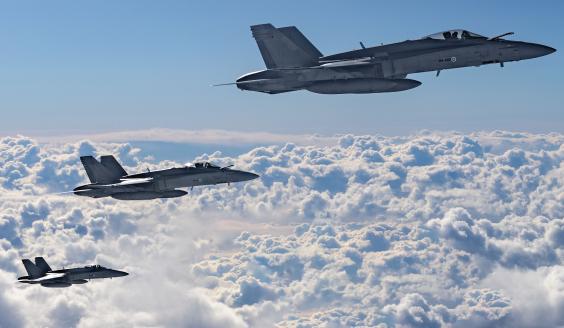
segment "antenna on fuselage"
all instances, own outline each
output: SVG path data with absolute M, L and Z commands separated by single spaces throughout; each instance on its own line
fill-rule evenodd
M 360 42 L 359 42 L 361 47 L 363 48 L 361 49 L 366 49 L 366 48 L 361 40 Z
M 500 39 L 505 36 L 512 35 L 515 33 L 513 32 L 509 32 L 493 37 L 492 37 L 487 40 L 491 41 Z

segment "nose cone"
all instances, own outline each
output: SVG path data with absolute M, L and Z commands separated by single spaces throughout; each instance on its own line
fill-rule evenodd
M 232 174 L 232 182 L 237 182 L 253 180 L 258 178 L 260 176 L 258 175 L 250 172 L 240 171 L 233 171 Z
M 127 272 L 116 270 L 112 270 L 112 276 L 116 277 L 120 277 L 127 276 L 128 274 Z
M 548 46 L 542 45 L 536 45 L 538 46 L 538 50 L 539 56 L 544 56 L 555 52 L 556 50 L 557 49 Z
M 551 47 L 539 44 L 529 43 L 528 43 L 520 47 L 519 51 L 521 55 L 524 59 L 540 57 L 543 56 L 548 55 L 556 51 L 557 50 Z

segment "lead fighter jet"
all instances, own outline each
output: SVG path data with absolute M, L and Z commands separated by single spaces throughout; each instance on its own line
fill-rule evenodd
M 86 266 L 81 268 L 76 268 L 52 270 L 43 257 L 35 257 L 35 263 L 28 259 L 23 259 L 22 262 L 29 276 L 18 277 L 18 281 L 22 283 L 31 284 L 39 284 L 44 287 L 54 288 L 69 287 L 74 284 L 82 284 L 86 283 L 91 279 L 122 277 L 128 275 L 128 273 L 121 271 L 106 268 L 99 265 Z
M 152 171 L 129 175 L 112 155 L 102 156 L 100 163 L 93 156 L 84 156 L 80 158 L 90 180 L 90 184 L 77 187 L 72 191 L 77 195 L 95 198 L 110 197 L 121 200 L 146 200 L 160 198 L 171 198 L 186 195 L 187 191 L 176 189 L 178 188 L 247 181 L 260 177 L 253 173 L 231 169 L 230 166 L 224 167 L 219 167 L 208 162 L 191 164 L 183 167 Z
M 314 93 L 329 94 L 396 92 L 418 87 L 422 82 L 405 78 L 408 74 L 432 71 L 437 71 L 437 77 L 440 70 L 497 63 L 503 67 L 505 62 L 516 61 L 544 56 L 556 50 L 550 47 L 533 43 L 506 40 L 501 37 L 513 34 L 512 32 L 489 38 L 461 29 L 457 29 L 434 34 L 419 39 L 366 48 L 361 42 L 361 49 L 325 56 L 294 26 L 275 28 L 271 23 L 251 26 L 252 34 L 256 41 L 267 69 L 242 75 L 234 84 L 240 89 L 274 94 L 305 89 Z

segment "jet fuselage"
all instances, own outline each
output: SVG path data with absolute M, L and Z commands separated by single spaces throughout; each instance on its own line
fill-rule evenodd
M 126 174 L 122 176 L 116 175 L 114 179 L 102 180 L 104 181 L 99 183 L 95 174 L 91 178 L 93 183 L 81 186 L 74 189 L 75 194 L 94 198 L 109 197 L 122 200 L 144 200 L 160 198 L 170 198 L 179 197 L 187 194 L 187 192 L 175 188 L 182 188 L 206 185 L 213 185 L 227 183 L 232 183 L 252 180 L 259 177 L 254 173 L 231 169 L 228 167 L 219 167 L 209 163 L 195 163 L 194 165 L 182 167 L 151 171 L 130 175 Z M 84 163 L 86 159 L 82 159 L 86 168 L 96 167 L 103 164 L 91 161 Z
M 92 279 L 98 279 L 119 277 L 128 276 L 127 272 L 111 269 L 98 265 L 94 265 L 76 268 L 53 270 L 46 263 L 43 258 L 37 256 L 36 260 L 36 264 L 27 259 L 22 260 L 29 275 L 17 278 L 19 282 L 29 284 L 39 284 L 45 287 L 57 288 L 64 287 L 69 287 L 74 284 L 83 284 Z M 40 261 L 44 262 L 45 264 L 42 266 Z
M 455 30 L 458 37 L 448 38 L 442 38 L 442 32 L 419 40 L 413 40 L 345 52 L 313 59 L 306 56 L 314 56 L 319 52 L 306 49 L 308 40 L 301 35 L 297 38 L 295 32 L 290 33 L 287 28 L 274 28 L 270 23 L 251 27 L 265 61 L 269 69 L 246 74 L 235 81 L 239 89 L 275 94 L 303 89 L 318 93 L 365 93 L 403 91 L 419 86 L 420 82 L 404 78 L 409 74 L 457 68 L 515 61 L 539 57 L 552 53 L 555 49 L 539 44 L 495 38 L 489 39 L 464 30 Z M 287 50 L 293 46 L 298 49 L 304 48 L 302 52 Z M 295 55 L 294 62 L 284 59 Z M 306 67 L 300 67 L 301 62 L 310 64 Z M 276 60 L 285 62 L 276 65 Z M 281 58 L 275 58 L 278 52 Z

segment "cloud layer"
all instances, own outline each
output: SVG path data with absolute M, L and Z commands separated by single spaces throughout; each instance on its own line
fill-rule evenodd
M 344 135 L 309 145 L 287 144 L 259 147 L 233 158 L 217 152 L 198 158 L 257 172 L 262 178 L 246 184 L 196 188 L 183 198 L 142 202 L 126 202 L 109 199 L 85 199 L 70 195 L 57 195 L 86 181 L 78 156 L 88 154 L 115 154 L 130 172 L 181 165 L 170 161 L 158 161 L 128 143 L 93 142 L 43 143 L 21 136 L 0 138 L 0 316 L 3 326 L 98 326 L 102 324 L 129 326 L 255 327 L 311 327 L 388 326 L 423 327 L 552 326 L 564 325 L 564 213 L 564 136 L 501 132 L 469 134 L 423 132 L 415 136 L 398 138 Z M 98 263 L 131 272 L 129 277 L 54 290 L 15 284 L 16 276 L 24 274 L 20 261 L 22 257 L 46 256 L 52 267 Z M 32 309 L 36 316 L 25 315 Z

